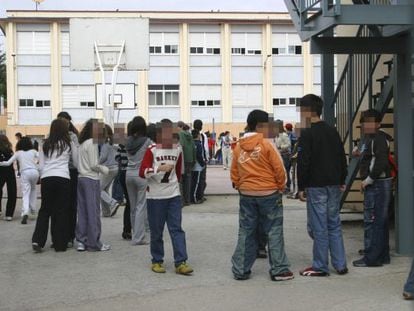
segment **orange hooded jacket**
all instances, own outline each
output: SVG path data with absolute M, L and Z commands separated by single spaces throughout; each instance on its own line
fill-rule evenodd
M 231 179 L 236 189 L 243 193 L 243 191 L 250 192 L 262 192 L 274 190 L 284 191 L 287 179 L 283 161 L 279 153 L 269 140 L 264 139 L 262 133 L 252 133 L 240 139 L 233 153 L 233 159 L 231 169 Z

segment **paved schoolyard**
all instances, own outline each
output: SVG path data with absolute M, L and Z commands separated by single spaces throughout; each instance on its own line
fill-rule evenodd
M 401 299 L 402 287 L 408 272 L 411 259 L 393 255 L 391 264 L 380 268 L 354 268 L 349 263 L 350 273 L 344 276 L 338 276 L 333 272 L 329 278 L 304 278 L 298 275 L 298 270 L 310 264 L 312 244 L 306 233 L 306 209 L 299 201 L 285 200 L 285 230 L 286 250 L 296 278 L 292 281 L 277 283 L 269 281 L 267 260 L 258 260 L 253 269 L 252 279 L 245 281 L 234 281 L 230 271 L 230 259 L 237 239 L 238 219 L 237 213 L 238 197 L 232 194 L 226 196 L 223 190 L 219 195 L 210 195 L 204 204 L 184 208 L 183 225 L 187 235 L 187 244 L 190 261 L 195 270 L 194 276 L 178 276 L 173 271 L 170 238 L 165 239 L 167 273 L 163 275 L 153 274 L 149 268 L 149 246 L 131 246 L 121 238 L 122 220 L 122 210 L 113 219 L 103 218 L 103 241 L 111 243 L 113 250 L 102 253 L 79 253 L 72 249 L 64 253 L 56 253 L 48 247 L 42 254 L 32 254 L 30 241 L 34 226 L 34 220 L 24 227 L 18 220 L 11 222 L 0 221 L 0 310 L 206 310 L 394 310 L 414 310 L 414 305 Z M 362 246 L 362 224 L 360 215 L 344 215 L 344 232 L 348 261 L 358 258 L 357 251 Z M 223 189 L 228 186 L 228 171 L 212 167 L 208 172 L 210 193 L 216 188 Z

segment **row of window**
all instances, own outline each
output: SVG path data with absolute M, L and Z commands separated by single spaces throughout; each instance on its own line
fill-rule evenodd
M 292 97 L 287 99 L 285 98 L 273 98 L 273 106 L 282 106 L 286 105 L 295 106 L 299 106 L 300 100 L 302 98 L 294 98 Z
M 290 45 L 286 48 L 272 48 L 272 55 L 302 55 L 302 45 Z M 160 46 L 150 46 L 149 50 L 150 54 L 178 54 L 178 45 L 165 45 L 164 47 Z M 220 54 L 220 48 L 190 47 L 190 54 L 199 54 L 216 55 Z M 244 48 L 231 48 L 232 55 L 260 55 L 262 54 L 261 50 L 248 49 Z
M 178 88 L 176 89 L 160 88 L 162 89 L 154 89 L 149 91 L 149 106 L 179 106 L 179 93 Z M 20 107 L 50 107 L 50 100 L 20 99 Z M 273 106 L 286 106 L 284 105 L 298 106 L 301 98 L 273 98 Z M 192 100 L 191 103 L 192 106 L 221 106 L 221 100 Z M 79 103 L 81 107 L 95 107 L 95 102 L 91 101 L 83 101 Z
M 25 99 L 20 99 L 19 102 L 19 106 L 22 107 L 50 107 L 50 100 L 43 100 Z
M 221 101 L 219 100 L 192 100 L 191 103 L 192 106 L 219 106 L 221 105 Z

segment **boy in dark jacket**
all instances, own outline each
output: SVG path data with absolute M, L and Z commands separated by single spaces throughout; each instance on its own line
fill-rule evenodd
M 201 136 L 199 130 L 193 128 L 192 135 L 196 150 L 196 160 L 192 170 L 191 197 L 191 203 L 199 204 L 203 202 L 202 200 L 203 196 L 203 192 L 201 176 L 205 165 L 205 161 L 203 155 L 204 150 L 202 145 Z
M 303 127 L 298 145 L 297 173 L 299 193 L 299 198 L 304 201 L 304 193 L 306 189 L 308 220 L 308 232 L 313 241 L 313 265 L 299 272 L 303 276 L 329 276 L 329 252 L 332 264 L 339 275 L 348 273 L 340 219 L 340 204 L 341 192 L 344 188 L 347 171 L 345 152 L 339 135 L 335 128 L 330 126 L 319 118 L 322 112 L 323 102 L 321 98 L 312 94 L 303 97 L 300 102 L 300 110 Z
M 189 130 L 190 130 L 189 126 L 180 120 L 177 124 L 179 131 L 179 141 L 182 148 L 184 160 L 184 172 L 182 177 L 181 188 L 183 203 L 184 207 L 185 206 L 189 205 L 191 201 L 191 188 L 192 171 L 195 161 L 195 148 L 192 136 Z
M 389 142 L 392 138 L 380 129 L 381 116 L 379 112 L 373 109 L 369 109 L 361 114 L 360 124 L 364 135 L 364 140 L 360 154 L 361 158 L 360 169 L 360 176 L 362 180 L 361 189 L 364 193 L 364 249 L 363 253 L 364 257 L 353 262 L 353 265 L 357 267 L 380 266 L 390 262 L 389 247 L 389 234 L 388 211 L 391 195 L 392 182 L 391 169 L 388 158 L 389 154 Z

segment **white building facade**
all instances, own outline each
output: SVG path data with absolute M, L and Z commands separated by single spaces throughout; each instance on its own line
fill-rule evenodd
M 147 17 L 150 22 L 150 71 L 119 71 L 117 93 L 121 94 L 122 100 L 128 108 L 115 111 L 115 121 L 122 123 L 130 120 L 136 115 L 141 115 L 149 122 L 156 122 L 163 118 L 191 122 L 195 119 L 201 119 L 210 130 L 214 122 L 217 131 L 228 129 L 238 132 L 243 128 L 248 112 L 254 109 L 262 109 L 274 114 L 275 118 L 290 122 L 298 121 L 296 106 L 300 97 L 309 92 L 320 94 L 320 57 L 309 55 L 309 45 L 300 41 L 288 14 L 284 13 L 168 12 L 105 12 L 39 11 L 7 11 L 7 17 L 1 20 L 0 24 L 6 37 L 6 46 L 8 89 L 8 125 L 7 132 L 9 136 L 17 132 L 37 136 L 45 135 L 52 120 L 62 110 L 68 111 L 76 124 L 82 125 L 88 118 L 102 118 L 99 95 L 102 82 L 99 72 L 79 72 L 70 70 L 69 37 L 69 20 L 73 17 Z M 111 80 L 109 71 L 106 82 Z

